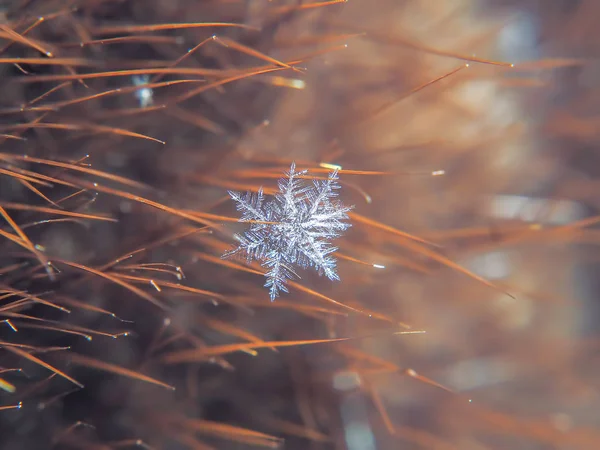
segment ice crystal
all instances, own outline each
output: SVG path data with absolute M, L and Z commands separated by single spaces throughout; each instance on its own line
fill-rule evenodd
M 271 302 L 280 295 L 280 292 L 288 292 L 286 285 L 287 281 L 298 276 L 294 270 L 295 266 L 306 268 L 311 267 L 331 280 L 340 280 L 337 271 L 337 262 L 333 254 L 338 249 L 330 243 L 351 226 L 348 222 L 348 213 L 352 208 L 343 205 L 337 198 L 340 187 L 338 180 L 338 170 L 331 172 L 325 180 L 313 179 L 311 184 L 306 181 L 307 170 L 297 171 L 293 162 L 291 168 L 278 183 L 279 192 L 266 200 L 262 188 L 256 193 L 249 192 L 244 195 L 237 192 L 229 192 L 232 199 L 236 202 L 237 210 L 241 212 L 240 222 L 250 222 L 244 233 L 234 235 L 239 245 L 231 251 L 224 254 L 223 258 L 238 254 L 244 254 L 249 262 L 257 259 L 267 271 L 265 287 L 269 288 Z

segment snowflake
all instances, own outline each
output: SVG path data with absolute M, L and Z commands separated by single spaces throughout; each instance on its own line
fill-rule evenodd
M 267 271 L 265 287 L 269 288 L 271 302 L 282 292 L 288 292 L 286 281 L 298 277 L 293 266 L 304 268 L 312 267 L 321 275 L 325 275 L 331 280 L 340 280 L 337 271 L 337 260 L 331 255 L 338 249 L 329 242 L 338 237 L 351 226 L 348 222 L 348 212 L 353 208 L 345 206 L 337 200 L 339 187 L 337 170 L 331 172 L 326 180 L 314 179 L 312 183 L 305 183 L 307 170 L 297 171 L 293 162 L 291 168 L 278 183 L 279 192 L 267 200 L 261 187 L 257 193 L 248 192 L 244 195 L 230 191 L 230 196 L 237 204 L 237 210 L 241 212 L 240 222 L 250 222 L 250 227 L 241 235 L 236 233 L 235 237 L 240 246 L 222 256 L 227 257 L 241 253 L 245 254 L 247 261 L 258 260 Z

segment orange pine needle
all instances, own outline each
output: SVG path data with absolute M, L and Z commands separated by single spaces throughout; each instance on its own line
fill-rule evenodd
M 52 185 L 50 183 L 46 183 L 35 178 L 16 172 L 11 170 L 0 168 L 0 174 L 6 175 L 17 179 L 20 181 L 27 181 L 33 183 L 42 185 L 47 187 L 51 187 Z
M 256 431 L 227 424 L 199 419 L 182 419 L 178 421 L 183 427 L 191 429 L 198 433 L 211 435 L 241 442 L 249 443 L 257 445 L 265 445 L 271 447 L 279 447 L 283 440 L 280 438 Z
M 13 409 L 19 409 L 22 407 L 22 403 L 20 401 L 18 404 L 14 405 L 4 406 L 0 406 L 0 411 L 3 411 Z
M 27 139 L 22 137 L 8 134 L 2 133 L 0 133 L 0 137 L 2 137 L 6 139 L 11 139 L 15 140 L 26 141 Z
M 148 283 L 155 285 L 160 288 L 166 287 L 185 292 L 206 296 L 217 299 L 223 300 L 226 298 L 218 293 L 183 285 L 160 280 L 151 279 L 151 278 L 128 275 L 117 273 L 112 273 L 110 278 L 140 282 L 145 284 Z
M 56 302 L 68 305 L 72 307 L 94 312 L 95 312 L 113 317 L 118 320 L 124 322 L 130 322 L 120 318 L 110 311 L 106 310 L 102 308 L 79 301 L 68 297 L 63 296 L 59 296 L 56 298 Z
M 9 161 L 20 161 L 45 165 L 52 166 L 84 173 L 106 179 L 131 187 L 139 188 L 149 190 L 149 187 L 141 183 L 119 176 L 70 163 L 44 159 L 27 156 L 23 156 L 1 153 L 0 154 L 0 160 Z M 91 183 L 91 188 L 92 190 L 96 187 Z M 75 186 L 70 184 L 68 185 Z
M 112 217 L 89 214 L 73 212 L 60 209 L 56 209 L 26 204 L 10 203 L 0 202 L 0 207 L 9 210 L 34 211 L 57 215 L 66 216 L 83 219 L 88 219 L 112 222 L 117 222 L 117 220 Z
M 227 48 L 231 48 L 237 50 L 250 56 L 253 56 L 266 62 L 302 73 L 302 71 L 284 62 L 280 61 L 265 54 L 247 46 L 241 44 L 231 39 L 224 37 L 214 37 L 213 39 L 220 44 Z
M 389 101 L 375 110 L 370 112 L 364 118 L 364 120 L 358 123 L 367 122 L 389 110 L 398 103 L 412 95 L 459 72 L 468 67 L 468 65 L 462 65 L 438 77 L 412 89 L 399 97 Z
M 224 259 L 211 255 L 205 253 L 197 252 L 193 252 L 194 257 L 219 265 L 244 272 L 264 276 L 264 272 L 255 269 L 245 265 L 238 264 L 229 260 Z
M 511 68 L 515 66 L 511 63 L 491 60 L 441 50 L 433 48 L 404 39 L 398 36 L 392 36 L 386 35 L 374 30 L 366 30 L 361 25 L 360 29 L 353 25 L 342 23 L 335 24 L 346 29 L 361 31 L 370 39 L 378 41 L 387 44 L 401 46 L 437 56 L 448 57 L 463 61 Z
M 55 259 L 55 261 L 89 273 L 105 279 L 119 285 L 140 297 L 148 301 L 163 310 L 167 310 L 167 307 L 152 296 L 133 285 L 124 281 L 118 277 L 80 264 L 59 259 Z
M 22 83 L 58 81 L 71 81 L 79 79 L 86 80 L 119 77 L 128 77 L 138 75 L 150 75 L 155 74 L 164 75 L 168 74 L 175 75 L 191 75 L 211 77 L 225 77 L 228 72 L 219 69 L 199 68 L 170 68 L 148 68 L 138 69 L 116 70 L 104 72 L 99 72 L 80 74 L 75 76 L 67 74 L 37 75 L 33 75 L 16 81 Z M 231 71 L 233 73 L 244 73 L 249 71 L 236 69 Z M 3 61 L 0 58 L 0 63 Z
M 380 415 L 386 428 L 390 434 L 395 434 L 395 427 L 379 394 L 372 384 L 368 382 L 368 391 L 371 398 L 375 407 Z
M 205 45 L 209 42 L 214 41 L 215 37 L 211 35 L 211 37 L 205 39 L 181 56 L 168 65 L 167 68 L 172 68 L 177 66 L 183 61 L 187 58 L 194 54 L 194 53 Z M 165 74 L 158 74 L 150 82 L 154 83 L 160 80 Z
M 131 378 L 137 380 L 142 381 L 166 388 L 170 390 L 175 390 L 175 387 L 169 385 L 160 381 L 132 370 L 84 356 L 79 354 L 69 353 L 69 361 L 74 364 L 107 372 Z
M 441 384 L 430 379 L 424 376 L 419 374 L 412 369 L 405 369 L 402 373 L 408 376 L 424 383 L 438 388 L 450 393 L 455 393 L 455 392 Z
M 131 33 L 143 33 L 156 31 L 175 30 L 199 28 L 220 28 L 224 27 L 233 28 L 240 28 L 253 31 L 258 31 L 259 28 L 243 24 L 231 23 L 205 22 L 207 23 L 169 23 L 149 25 L 139 25 L 109 26 L 97 27 L 92 31 L 96 34 L 108 34 Z
M 44 65 L 53 65 L 65 67 L 73 66 L 88 67 L 93 66 L 97 64 L 85 59 L 75 58 L 0 58 L 0 63 L 9 64 L 21 64 Z M 77 75 L 70 75 L 71 79 L 78 79 Z
M 515 70 L 524 71 L 550 70 L 559 68 L 577 66 L 585 65 L 588 61 L 583 59 L 569 58 L 548 58 L 540 60 L 520 62 L 514 66 Z
M 225 334 L 233 336 L 255 343 L 260 344 L 264 343 L 264 341 L 253 334 L 247 331 L 228 323 L 217 319 L 206 317 L 199 319 L 208 326 L 215 330 Z
M 68 44 L 62 44 L 68 47 L 76 47 L 96 45 L 105 45 L 125 43 L 155 43 L 177 44 L 182 40 L 177 37 L 155 35 L 137 36 L 125 36 L 93 40 L 87 40 L 80 42 L 75 42 Z
M 57 309 L 63 312 L 69 313 L 71 312 L 67 309 L 53 303 L 47 300 L 42 299 L 38 294 L 38 296 L 34 295 L 24 292 L 19 291 L 14 294 L 21 296 L 25 300 L 44 305 L 52 308 Z
M 347 3 L 348 0 L 330 0 L 328 1 L 311 3 L 292 6 L 284 6 L 272 9 L 272 14 L 286 14 L 295 11 L 301 11 L 314 9 L 324 7 L 330 6 L 342 3 Z
M 340 342 L 349 340 L 351 338 L 338 338 L 334 339 L 305 340 L 289 341 L 270 341 L 258 343 L 247 343 L 229 344 L 209 347 L 205 348 L 177 351 L 164 355 L 160 360 L 166 364 L 174 364 L 203 361 L 215 356 L 219 356 L 244 350 L 251 349 L 288 347 L 306 345 L 312 345 L 316 344 Z
M 186 227 L 182 227 L 182 229 L 171 235 L 148 244 L 143 247 L 123 255 L 103 266 L 101 266 L 100 270 L 104 271 L 135 255 L 172 242 L 181 239 L 201 233 L 209 232 L 210 230 L 205 227 L 200 228 Z M 181 270 L 179 270 L 180 274 Z
M 58 123 L 49 123 L 45 122 L 41 123 L 34 123 L 30 122 L 23 124 L 15 124 L 4 127 L 4 129 L 11 130 L 45 129 L 67 130 L 74 131 L 88 130 L 90 131 L 117 135 L 122 136 L 138 138 L 153 141 L 164 145 L 165 142 L 149 136 L 119 128 L 101 125 L 92 124 Z
M 73 184 L 63 180 L 24 169 L 17 167 L 11 167 L 11 173 L 13 173 L 15 177 L 18 175 L 22 175 L 31 181 L 44 186 L 53 187 L 53 184 L 58 184 L 64 186 L 75 188 L 78 187 Z M 64 200 L 60 200 L 55 203 L 60 203 Z
M 44 54 L 48 57 L 53 57 L 53 52 L 49 50 L 46 46 L 33 39 L 27 38 L 23 35 L 16 32 L 4 24 L 0 24 L 0 29 L 4 33 L 0 33 L 0 37 L 6 39 L 23 44 L 32 48 Z
M 218 178 L 204 175 L 202 176 L 194 175 L 193 180 L 198 182 L 203 183 L 214 186 L 233 190 L 246 191 L 257 192 L 261 186 L 256 184 L 245 184 L 234 182 L 230 180 L 225 177 Z M 272 194 L 277 191 L 273 188 L 263 187 L 263 191 L 267 194 Z
M 329 436 L 316 430 L 310 428 L 306 426 L 298 424 L 285 420 L 277 418 L 270 418 L 268 419 L 263 419 L 262 422 L 280 430 L 281 432 L 291 436 L 296 436 L 316 442 L 330 442 L 333 440 Z
M 50 266 L 48 258 L 40 251 L 36 248 L 19 226 L 17 225 L 6 211 L 1 205 L 0 208 L 0 214 L 9 224 L 21 239 L 24 248 L 26 248 L 32 252 L 44 267 L 50 279 L 54 278 L 52 267 Z
M 1 389 L 9 393 L 13 393 L 16 391 L 16 387 L 12 384 L 2 378 L 0 378 L 0 389 Z
M 386 225 L 372 219 L 370 219 L 357 213 L 352 212 L 348 214 L 350 215 L 351 220 L 369 226 L 397 235 L 403 238 L 423 244 L 426 244 L 435 247 L 439 247 L 439 245 L 421 238 L 402 231 L 388 225 Z
M 277 39 L 277 47 L 280 48 L 306 46 L 331 42 L 334 41 L 343 41 L 354 38 L 366 36 L 366 33 L 362 32 L 361 33 L 341 34 L 319 34 L 303 37 L 294 36 L 294 39 Z
M 80 336 L 84 338 L 89 341 L 92 341 L 92 336 L 88 334 L 74 330 L 66 328 L 59 327 L 47 325 L 32 324 L 28 323 L 15 322 L 15 326 L 22 328 L 37 329 L 44 330 L 53 331 Z
M 74 384 L 80 388 L 85 387 L 83 385 L 63 372 L 54 367 L 38 358 L 18 348 L 11 346 L 5 346 L 4 349 L 15 354 L 24 358 L 49 370 Z
M 157 209 L 191 221 L 208 227 L 217 228 L 217 226 L 211 222 L 202 218 L 198 215 L 188 213 L 183 210 L 179 210 L 139 196 L 127 192 L 114 189 L 94 183 L 90 183 L 83 180 L 78 180 L 78 184 L 91 190 L 102 192 L 119 197 L 150 206 Z
M 45 195 L 38 189 L 29 182 L 25 180 L 21 179 L 18 179 L 19 183 L 26 187 L 26 188 L 45 201 L 50 204 L 58 208 L 60 208 L 60 206 L 55 203 Z M 38 181 L 36 182 L 40 183 L 47 184 L 42 182 Z
M 131 86 L 123 87 L 90 95 L 88 96 L 60 102 L 46 104 L 45 107 L 49 107 L 55 110 L 65 107 L 92 100 L 94 100 L 113 95 L 117 95 L 128 94 L 137 91 L 142 87 L 146 89 L 153 89 L 188 83 L 205 83 L 205 80 L 183 79 L 156 83 L 147 83 L 142 86 Z
M 348 317 L 348 313 L 303 303 L 289 302 L 290 301 L 281 300 L 271 303 L 264 300 L 248 297 L 242 297 L 237 296 L 228 298 L 232 304 L 248 306 L 255 308 L 276 308 L 293 310 L 311 317 L 319 318 L 319 314 L 321 319 L 323 314 L 344 317 Z
M 204 129 L 212 133 L 219 135 L 225 134 L 225 129 L 215 122 L 205 117 L 198 114 L 192 113 L 182 108 L 175 105 L 169 105 L 169 107 L 165 109 L 165 113 L 180 120 L 191 124 L 199 128 Z
M 175 98 L 166 104 L 176 104 L 190 99 L 207 91 L 229 83 L 245 79 L 250 79 L 255 76 L 284 70 L 288 69 L 285 67 L 269 67 L 248 72 L 228 77 L 208 84 L 190 91 Z

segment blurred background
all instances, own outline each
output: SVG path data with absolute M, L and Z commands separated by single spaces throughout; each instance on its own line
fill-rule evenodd
M 307 2 L 280 0 L 18 0 L 1 2 L 0 197 L 0 449 L 240 449 L 251 448 L 376 450 L 383 449 L 600 449 L 598 326 L 598 156 L 600 100 L 598 88 L 600 4 L 593 1 L 401 0 Z M 270 303 L 260 265 L 220 258 L 242 229 L 227 190 L 272 192 L 292 161 L 318 179 L 339 165 L 342 202 L 355 206 L 350 218 L 353 227 L 337 242 L 341 282 L 332 282 L 307 270 L 290 285 L 290 293 Z

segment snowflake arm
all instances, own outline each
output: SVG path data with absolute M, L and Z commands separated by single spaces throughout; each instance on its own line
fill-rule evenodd
M 290 293 L 286 286 L 287 280 L 300 277 L 283 261 L 283 255 L 275 251 L 268 255 L 263 265 L 268 270 L 265 275 L 267 280 L 264 286 L 269 288 L 270 299 L 273 301 L 279 296 L 281 292 Z
M 239 220 L 240 222 L 244 222 L 252 220 L 261 221 L 267 221 L 263 208 L 264 196 L 262 186 L 255 195 L 253 192 L 247 192 L 245 196 L 237 192 L 233 191 L 228 192 L 230 196 L 236 203 L 236 207 L 238 211 L 242 212 L 242 216 Z
M 316 180 L 314 181 L 313 194 L 314 198 L 312 200 L 311 198 L 312 206 L 310 213 L 312 217 L 319 209 L 322 206 L 326 208 L 331 206 L 331 199 L 337 196 L 337 192 L 334 192 L 341 187 L 337 182 L 338 178 L 338 171 L 336 170 L 329 174 L 327 181 Z
M 293 162 L 290 169 L 278 183 L 279 191 L 273 198 L 265 199 L 262 188 L 256 194 L 248 193 L 244 195 L 234 192 L 229 193 L 241 213 L 240 222 L 251 222 L 243 235 L 235 235 L 238 247 L 222 256 L 227 257 L 242 253 L 246 255 L 247 261 L 258 260 L 267 271 L 265 275 L 267 279 L 265 285 L 269 290 L 272 302 L 282 292 L 288 292 L 286 285 L 289 279 L 299 278 L 293 267 L 314 268 L 319 274 L 335 281 L 340 280 L 337 271 L 337 262 L 333 254 L 337 251 L 337 247 L 331 245 L 331 240 L 340 237 L 351 225 L 348 221 L 348 212 L 353 208 L 345 206 L 337 200 L 339 186 L 337 170 L 330 173 L 326 180 L 315 180 L 311 183 L 304 183 L 306 170 L 297 171 Z

